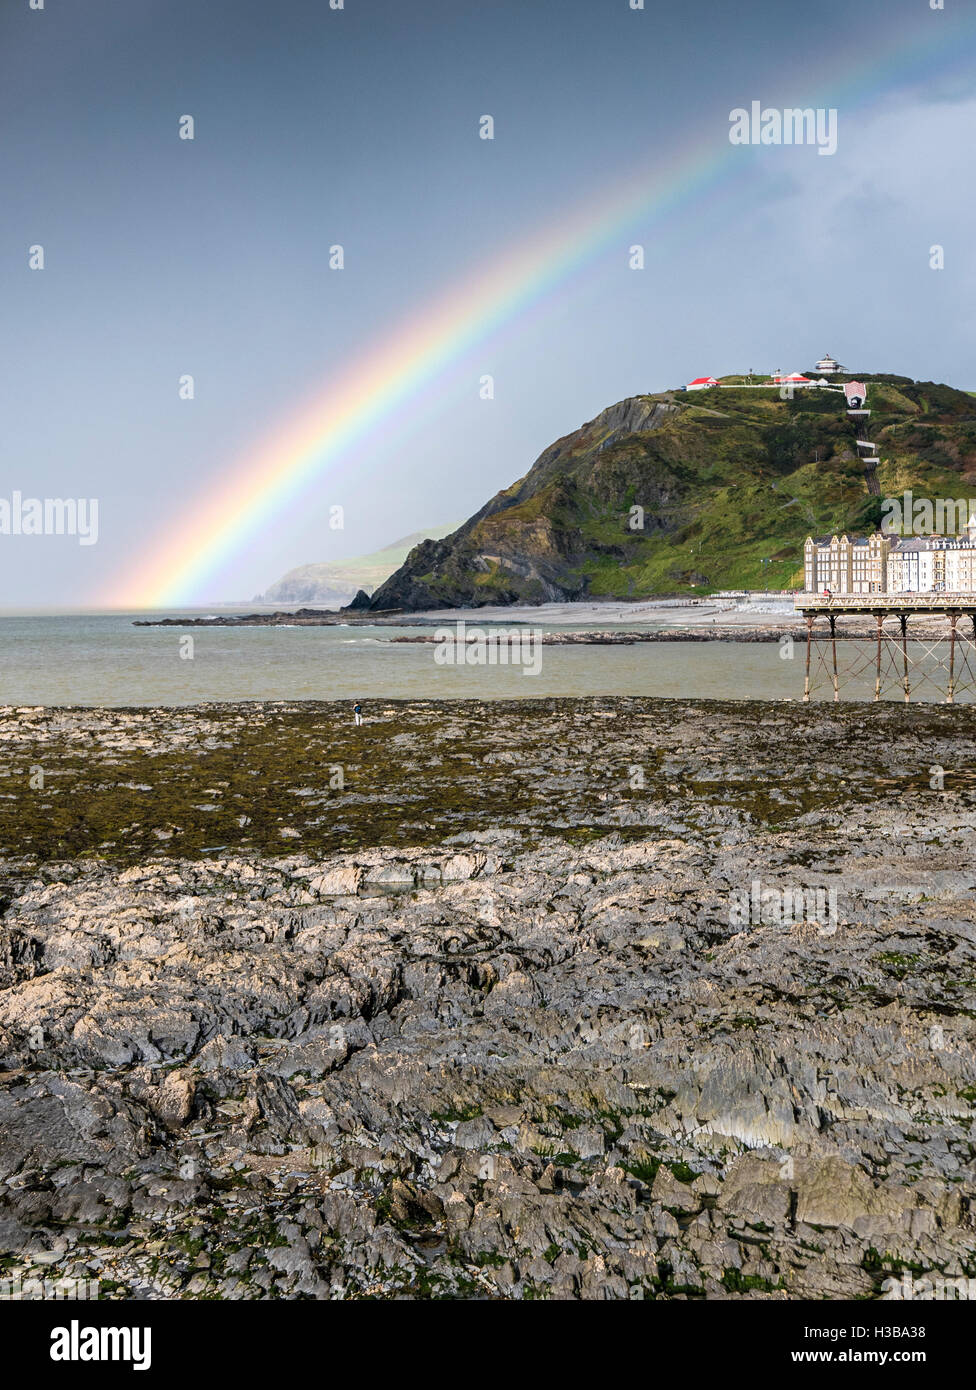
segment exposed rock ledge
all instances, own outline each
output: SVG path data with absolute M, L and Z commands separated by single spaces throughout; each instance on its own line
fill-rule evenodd
M 655 701 L 581 702 L 574 744 L 553 737 L 571 702 L 493 706 L 484 726 L 477 706 L 400 706 L 395 727 L 419 738 L 433 764 L 466 726 L 470 740 L 504 728 L 496 757 L 463 792 L 482 824 L 416 847 L 365 845 L 342 853 L 149 858 L 124 870 L 92 859 L 16 865 L 6 889 L 0 1005 L 0 1236 L 16 1267 L 53 1277 L 98 1275 L 121 1296 L 261 1298 L 310 1296 L 846 1298 L 876 1296 L 901 1264 L 955 1275 L 976 1272 L 973 1188 L 976 939 L 971 910 L 976 819 L 963 769 L 970 718 L 965 710 L 810 711 Z M 526 774 L 568 806 L 567 765 L 593 784 L 609 816 L 635 811 L 594 839 L 580 819 L 539 836 L 520 825 L 498 830 L 491 786 Z M 79 721 L 101 777 L 147 727 L 130 713 L 23 712 L 31 758 L 46 740 L 51 756 Z M 835 890 L 836 920 L 731 922 L 730 893 L 754 883 Z M 185 752 L 163 725 L 214 741 L 214 709 L 154 714 L 162 777 Z M 823 783 L 790 772 L 816 730 Z M 749 772 L 772 799 L 745 801 L 734 788 Z M 624 793 L 630 763 L 648 768 L 646 791 Z M 927 766 L 946 766 L 945 791 L 928 789 Z M 302 718 L 324 726 L 339 715 L 319 705 Z M 264 744 L 275 747 L 273 706 Z

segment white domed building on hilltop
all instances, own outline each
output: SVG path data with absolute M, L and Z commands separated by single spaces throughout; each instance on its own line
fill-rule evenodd
M 828 375 L 846 371 L 845 368 L 828 354 L 816 363 L 816 370 L 823 375 Z

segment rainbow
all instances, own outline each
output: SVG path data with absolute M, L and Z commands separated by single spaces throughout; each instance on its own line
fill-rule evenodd
M 642 168 L 541 229 L 465 281 L 450 288 L 376 344 L 311 401 L 215 480 L 134 566 L 115 578 L 101 602 L 107 606 L 169 607 L 192 602 L 256 532 L 304 491 L 326 468 L 337 465 L 424 389 L 435 386 L 447 369 L 475 345 L 540 302 L 607 251 L 623 256 L 628 239 L 643 240 L 649 218 L 658 221 L 735 179 L 748 167 L 741 149 L 729 145 L 725 131 L 710 131 L 708 139 L 685 149 L 668 174 Z M 851 60 L 851 71 L 841 80 L 817 84 L 821 105 L 838 106 L 842 116 L 935 73 L 939 75 L 970 56 L 962 40 L 976 36 L 976 23 L 948 25 L 945 14 L 932 13 L 933 37 L 924 44 L 898 36 L 867 66 Z M 790 91 L 804 91 L 797 76 L 790 78 Z

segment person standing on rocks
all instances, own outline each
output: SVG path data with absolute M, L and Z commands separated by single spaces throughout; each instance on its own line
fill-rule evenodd
M 356 726 L 361 726 L 363 722 L 363 712 L 361 703 L 357 702 L 355 705 L 353 710 Z

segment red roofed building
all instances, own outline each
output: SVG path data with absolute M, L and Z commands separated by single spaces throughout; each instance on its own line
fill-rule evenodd
M 704 389 L 717 386 L 719 384 L 716 378 L 712 377 L 703 377 L 695 379 L 691 382 L 687 384 L 686 390 L 693 390 Z

